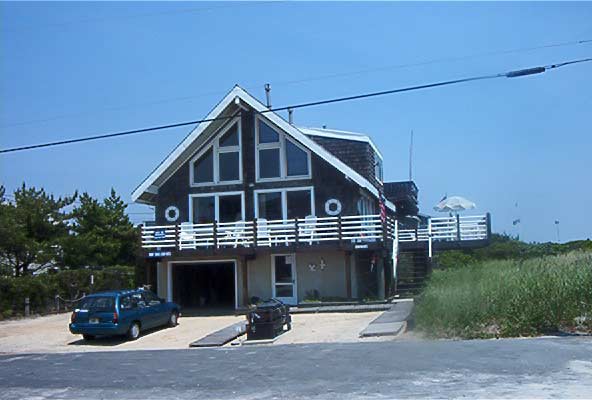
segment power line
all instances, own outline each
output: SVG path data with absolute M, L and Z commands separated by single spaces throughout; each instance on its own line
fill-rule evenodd
M 459 61 L 495 55 L 518 53 L 542 49 L 585 44 L 592 43 L 592 39 L 584 39 L 521 48 L 505 50 L 500 50 L 461 56 L 429 60 L 410 63 L 390 65 L 353 71 L 322 75 L 293 80 L 277 81 L 271 82 L 274 86 L 283 85 L 291 85 L 309 82 L 340 78 L 396 69 L 410 68 L 449 62 Z M 194 95 L 162 99 L 139 103 L 117 106 L 104 107 L 101 111 L 106 112 L 117 111 L 146 106 L 188 101 L 210 96 L 223 94 L 226 92 L 218 91 L 212 91 Z M 1 124 L 0 128 L 19 126 L 43 123 L 57 120 L 74 118 L 85 115 L 96 113 L 96 110 L 90 111 L 66 114 L 29 121 L 13 122 L 5 124 Z M 253 88 L 263 86 L 263 84 L 254 84 L 245 85 L 246 88 Z
M 549 70 L 556 69 L 565 66 L 592 61 L 592 57 L 590 58 L 567 61 L 560 63 L 505 72 L 495 74 L 464 78 L 419 85 L 382 91 L 303 103 L 269 109 L 259 112 L 262 114 L 272 112 L 323 105 L 356 100 L 387 95 L 392 94 L 451 85 L 476 81 L 500 78 L 504 77 L 508 78 L 512 78 L 543 73 Z M 232 116 L 221 117 L 176 123 L 132 130 L 85 137 L 17 147 L 0 150 L 0 153 L 7 153 L 34 149 L 89 141 L 124 136 L 155 131 L 162 130 L 220 120 L 225 120 L 233 118 L 237 115 L 233 114 Z

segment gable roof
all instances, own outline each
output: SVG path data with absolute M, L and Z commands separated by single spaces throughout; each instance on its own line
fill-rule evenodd
M 321 158 L 341 171 L 345 176 L 377 197 L 379 196 L 378 189 L 365 178 L 355 171 L 297 128 L 269 109 L 239 86 L 235 86 L 216 106 L 204 119 L 211 120 L 219 117 L 233 105 L 240 107 L 240 100 L 261 114 L 279 128 L 308 148 Z M 157 194 L 158 187 L 162 184 L 197 151 L 201 142 L 200 137 L 207 136 L 208 129 L 217 121 L 207 121 L 200 124 L 193 130 L 186 137 L 152 172 L 132 193 L 132 201 L 150 203 L 146 197 Z M 388 199 L 385 204 L 394 211 L 395 207 Z
M 338 139 L 355 141 L 368 143 L 373 149 L 380 158 L 383 159 L 382 155 L 375 144 L 369 136 L 365 134 L 361 133 L 340 130 L 328 129 L 324 128 L 302 127 L 297 127 L 300 131 L 309 136 L 315 136 Z

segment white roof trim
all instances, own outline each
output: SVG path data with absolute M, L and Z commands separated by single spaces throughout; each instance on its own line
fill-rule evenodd
M 186 137 L 152 172 L 132 193 L 131 199 L 135 203 L 144 192 L 154 193 L 153 187 L 155 182 L 174 162 L 205 130 L 213 121 L 210 121 L 201 123 L 192 130 Z M 236 99 L 236 92 L 237 86 L 232 91 L 231 90 L 204 119 L 207 120 L 216 118 L 226 107 Z
M 297 128 L 289 123 L 274 112 L 269 112 L 266 106 L 261 103 L 241 88 L 234 88 L 240 90 L 240 97 L 248 104 L 281 129 L 296 139 L 326 161 L 340 170 L 347 176 L 360 186 L 370 191 L 373 195 L 378 196 L 378 190 L 371 183 L 350 167 L 334 156 L 321 146 L 308 137 L 301 131 Z
M 381 153 L 376 146 L 372 140 L 368 135 L 360 133 L 346 131 L 311 127 L 296 127 L 301 131 L 307 135 L 324 137 L 331 138 L 354 141 L 365 142 L 369 144 L 382 160 L 383 158 Z
M 297 140 L 330 164 L 337 168 L 358 185 L 366 189 L 375 196 L 378 197 L 378 189 L 362 176 L 303 133 L 302 131 L 289 123 L 274 112 L 268 111 L 268 108 L 240 87 L 235 86 L 224 98 L 204 119 L 210 119 L 215 118 L 231 103 L 238 97 L 281 129 Z M 167 170 L 190 144 L 205 131 L 212 121 L 200 123 L 132 193 L 132 201 L 136 201 L 149 187 L 153 186 L 155 181 Z M 394 210 L 394 206 L 390 201 L 386 201 L 386 206 Z

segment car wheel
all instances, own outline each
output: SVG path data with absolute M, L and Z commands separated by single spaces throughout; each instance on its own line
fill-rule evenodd
M 170 326 L 168 327 L 174 327 L 178 325 L 178 316 L 179 318 L 178 312 L 174 311 L 170 314 L 168 325 Z
M 90 341 L 95 339 L 95 335 L 83 334 L 83 339 L 87 341 Z
M 137 322 L 133 322 L 130 327 L 128 331 L 127 336 L 129 340 L 136 340 L 140 335 L 140 324 Z

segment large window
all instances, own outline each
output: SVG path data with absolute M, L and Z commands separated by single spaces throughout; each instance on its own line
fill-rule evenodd
M 225 193 L 221 193 L 190 195 L 191 222 L 196 223 L 210 223 L 214 221 L 223 222 L 232 222 L 244 220 L 244 197 L 242 192 L 233 192 Z
M 232 123 L 222 130 L 209 146 L 203 150 L 192 160 L 190 177 L 192 186 L 201 186 L 209 184 L 228 183 L 239 183 L 242 181 L 241 154 L 241 140 L 240 125 L 237 118 Z
M 194 173 L 194 183 L 200 183 L 213 182 L 214 178 L 213 159 L 213 151 L 210 146 L 198 159 L 194 161 L 193 165 Z
M 257 143 L 256 148 L 257 181 L 268 180 L 287 179 L 306 178 L 310 177 L 310 152 L 302 146 L 284 134 L 280 133 L 266 123 L 261 118 L 256 118 Z
M 374 153 L 375 165 L 375 176 L 378 181 L 383 182 L 383 162 L 379 155 L 376 153 Z
M 257 218 L 264 218 L 268 220 L 291 219 L 297 218 L 302 219 L 310 215 L 315 215 L 314 202 L 314 190 L 310 187 L 304 188 L 294 188 L 262 190 L 255 191 L 255 214 Z
M 357 202 L 357 205 L 358 215 L 375 215 L 376 211 L 375 206 L 375 200 L 374 200 L 366 195 L 361 195 Z

